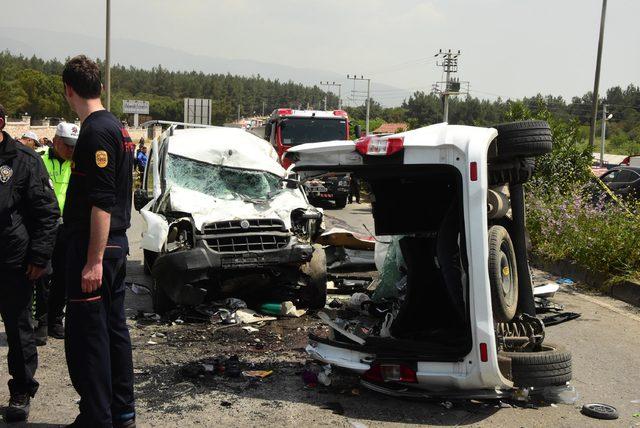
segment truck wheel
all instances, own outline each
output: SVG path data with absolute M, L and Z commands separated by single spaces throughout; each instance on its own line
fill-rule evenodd
M 572 370 L 571 353 L 565 350 L 563 347 L 549 343 L 543 343 L 541 352 L 499 352 L 499 356 L 506 357 L 511 359 L 511 368 L 512 380 L 515 386 L 524 387 L 540 387 L 564 385 L 572 379 Z
M 493 313 L 495 322 L 508 322 L 512 320 L 516 313 L 518 298 L 518 277 L 514 247 L 508 232 L 503 226 L 495 225 L 490 227 L 489 232 L 489 261 L 488 266 L 491 291 Z
M 310 309 L 322 309 L 326 305 L 327 293 L 327 278 L 326 257 L 324 249 L 319 245 L 314 245 L 314 251 L 311 260 L 300 268 L 301 272 L 308 277 L 307 286 L 304 292 L 306 298 L 304 299 L 308 304 Z
M 143 263 L 144 271 L 146 274 L 151 275 L 151 271 L 153 267 L 153 265 L 158 256 L 158 253 L 148 250 L 143 250 Z
M 517 157 L 531 157 L 543 155 L 552 152 L 552 136 L 551 131 L 547 122 L 538 120 L 528 120 L 526 121 L 514 122 L 495 125 L 494 128 L 498 131 L 497 142 L 497 153 L 500 158 L 507 159 Z
M 342 197 L 334 199 L 335 207 L 340 209 L 345 208 L 345 207 L 347 203 L 347 196 L 343 196 L 345 197 Z
M 163 314 L 175 308 L 176 306 L 175 304 L 154 279 L 152 283 L 151 291 L 152 299 L 153 311 L 158 314 Z
M 502 162 L 491 162 L 488 166 L 488 177 L 489 185 L 497 185 L 508 184 L 512 185 L 519 184 L 523 184 L 531 179 L 532 176 L 535 169 L 535 158 L 531 157 Z

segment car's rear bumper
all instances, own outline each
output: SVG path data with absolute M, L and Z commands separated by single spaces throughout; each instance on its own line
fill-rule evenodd
M 161 288 L 175 304 L 194 305 L 202 303 L 206 294 L 206 290 L 198 287 L 197 283 L 210 279 L 222 271 L 229 270 L 243 270 L 258 269 L 282 265 L 302 265 L 310 260 L 314 249 L 310 244 L 294 243 L 282 249 L 260 252 L 232 253 L 220 253 L 212 251 L 204 244 L 192 249 L 165 254 L 158 257 L 153 266 L 152 273 L 157 286 Z

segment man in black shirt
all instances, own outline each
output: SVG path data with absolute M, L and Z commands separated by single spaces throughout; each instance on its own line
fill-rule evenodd
M 44 275 L 53 250 L 59 217 L 58 205 L 47 173 L 41 158 L 36 152 L 13 139 L 3 130 L 6 116 L 4 108 L 0 104 L 0 314 L 4 323 L 8 348 L 8 364 L 11 377 L 9 381 L 10 399 L 5 418 L 7 422 L 25 421 L 28 417 L 31 397 L 35 395 L 39 385 L 34 377 L 38 362 L 33 329 L 30 323 L 33 282 Z
M 69 243 L 66 254 L 67 302 L 67 317 L 65 337 L 65 348 L 70 377 L 74 387 L 80 396 L 80 413 L 72 425 L 84 427 L 135 427 L 135 418 L 131 345 L 124 312 L 126 261 L 128 246 L 126 231 L 130 224 L 133 156 L 135 146 L 117 118 L 104 109 L 100 100 L 102 87 L 99 68 L 94 62 L 82 55 L 73 58 L 66 63 L 62 76 L 67 100 L 82 122 L 81 129 L 73 156 L 73 163 L 64 211 L 64 226 L 65 240 Z

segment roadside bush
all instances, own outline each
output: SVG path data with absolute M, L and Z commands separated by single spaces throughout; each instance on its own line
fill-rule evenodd
M 584 187 L 594 177 L 590 171 L 592 156 L 578 122 L 561 120 L 555 117 L 541 104 L 534 113 L 521 103 L 512 103 L 507 114 L 507 120 L 539 119 L 548 121 L 552 132 L 554 145 L 552 153 L 537 159 L 536 173 L 527 186 L 527 226 L 535 255 L 552 261 L 567 260 L 594 271 L 613 277 L 633 277 L 640 271 L 640 222 L 637 216 L 629 212 L 637 212 L 638 206 L 622 206 L 614 202 L 593 201 L 591 197 L 585 196 Z

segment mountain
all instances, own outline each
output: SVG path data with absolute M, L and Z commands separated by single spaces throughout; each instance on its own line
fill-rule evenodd
M 191 54 L 183 51 L 123 38 L 112 38 L 111 49 L 111 63 L 149 69 L 160 64 L 164 68 L 174 71 L 196 71 L 206 73 L 226 73 L 245 76 L 259 75 L 264 78 L 285 81 L 290 80 L 311 86 L 318 85 L 320 81 L 333 81 L 346 83 L 345 75 L 330 71 L 286 66 L 281 64 L 261 62 L 248 59 L 230 59 Z M 0 27 L 0 50 L 7 50 L 14 54 L 33 55 L 43 59 L 63 59 L 81 53 L 93 58 L 104 57 L 104 39 L 70 33 L 33 29 L 26 30 L 8 27 Z M 372 91 L 402 93 L 397 87 L 372 82 Z M 398 106 L 402 101 L 402 95 L 397 98 L 385 98 L 385 104 Z M 345 99 L 348 86 L 343 85 L 343 99 Z

